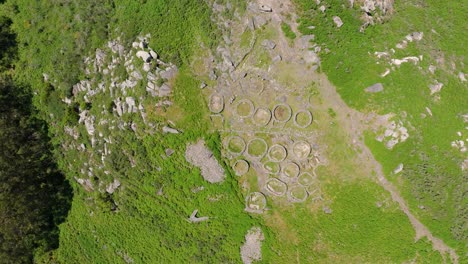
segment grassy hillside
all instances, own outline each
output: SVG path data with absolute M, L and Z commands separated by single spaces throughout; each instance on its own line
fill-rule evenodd
M 459 249 L 462 256 L 468 242 L 466 185 L 468 174 L 460 169 L 460 165 L 467 156 L 451 146 L 451 141 L 458 139 L 457 132 L 467 133 L 461 116 L 467 112 L 466 101 L 468 94 L 467 84 L 458 78 L 459 72 L 468 72 L 465 44 L 468 40 L 467 26 L 464 21 L 468 6 L 462 1 L 396 1 L 393 15 L 384 23 L 368 27 L 362 34 L 358 31 L 363 22 L 358 18 L 362 13 L 357 5 L 351 10 L 348 1 L 331 0 L 323 3 L 327 8 L 325 15 L 318 11 L 318 6 L 314 2 L 297 0 L 296 2 L 301 10 L 300 29 L 304 34 L 315 34 L 317 43 L 322 46 L 322 50 L 329 48 L 329 53 L 322 52 L 322 69 L 336 86 L 343 99 L 351 106 L 366 112 L 375 111 L 381 114 L 395 113 L 394 120 L 401 120 L 410 128 L 410 138 L 389 151 L 383 144 L 374 139 L 375 133 L 369 133 L 366 137 L 366 141 L 381 164 L 390 180 L 397 185 L 409 203 L 412 210 L 434 233 L 449 244 Z M 375 51 L 390 51 L 391 47 L 395 49 L 394 58 L 423 55 L 423 60 L 416 65 L 409 63 L 394 68 L 387 77 L 380 76 L 389 66 L 374 56 Z M 424 32 L 422 41 L 409 43 L 405 49 L 399 49 L 394 46 L 412 32 Z M 377 94 L 364 93 L 365 88 L 377 82 L 383 83 L 384 91 Z M 438 80 L 444 85 L 439 95 L 430 95 L 429 86 Z M 339 15 L 345 24 L 339 29 L 335 26 L 332 19 L 334 15 Z M 391 173 L 399 163 L 404 163 L 404 169 L 401 175 L 396 176 Z M 429 64 L 437 67 L 434 74 L 429 73 Z M 433 116 L 427 113 L 426 106 L 432 111 Z M 317 27 L 314 29 L 307 28 L 312 25 Z
M 215 49 L 222 36 L 211 18 L 211 8 L 204 0 L 185 0 L 45 1 L 8 0 L 0 6 L 0 15 L 11 17 L 17 37 L 19 57 L 13 72 L 16 82 L 32 87 L 34 103 L 43 119 L 47 121 L 56 159 L 74 189 L 74 198 L 66 221 L 60 225 L 60 247 L 55 251 L 36 255 L 35 263 L 237 263 L 241 261 L 239 250 L 246 232 L 253 226 L 261 226 L 266 238 L 262 248 L 264 263 L 289 263 L 293 261 L 309 263 L 393 263 L 397 262 L 440 263 L 442 258 L 425 239 L 414 243 L 414 231 L 408 219 L 386 193 L 361 171 L 355 161 L 355 153 L 347 146 L 346 133 L 334 124 L 334 111 L 313 113 L 322 122 L 314 132 L 327 131 L 324 144 L 328 144 L 332 165 L 319 169 L 324 201 L 285 205 L 281 200 L 268 199 L 268 209 L 262 216 L 244 212 L 244 191 L 229 167 L 230 161 L 223 158 L 221 136 L 210 127 L 209 111 L 200 88 L 200 81 L 193 72 L 194 59 L 204 60 L 208 49 Z M 445 67 L 436 78 L 445 83 L 440 101 L 433 101 L 428 94 L 429 79 L 413 69 L 413 65 L 404 65 L 385 79 L 378 77 L 382 69 L 368 53 L 389 47 L 414 30 L 425 31 L 425 42 L 430 40 L 429 16 L 421 15 L 422 11 L 408 3 L 408 12 L 395 14 L 391 22 L 370 28 L 363 34 L 356 33 L 360 25 L 355 10 L 340 9 L 341 0 L 330 2 L 326 18 L 338 13 L 346 24 L 338 31 L 331 22 L 316 14 L 312 2 L 297 0 L 303 10 L 301 24 L 302 33 L 314 33 L 319 44 L 332 51 L 323 55 L 322 68 L 338 87 L 343 97 L 350 105 L 365 111 L 407 113 L 406 121 L 414 126 L 409 140 L 390 151 L 375 142 L 373 133 L 368 135 L 368 143 L 389 174 L 400 161 L 405 163 L 404 175 L 391 178 L 402 190 L 412 207 L 434 233 L 460 249 L 466 237 L 463 179 L 458 166 L 462 156 L 450 147 L 451 138 L 440 137 L 441 133 L 453 134 L 464 127 L 457 115 L 465 110 L 462 100 L 467 91 Z M 125 49 L 130 49 L 137 36 L 152 35 L 148 45 L 157 52 L 161 60 L 178 65 L 177 78 L 160 81 L 172 85 L 171 106 L 157 106 L 158 98 L 149 97 L 142 80 L 133 89 L 118 95 L 132 97 L 145 106 L 148 123 L 138 114 L 128 113 L 116 118 L 113 97 L 105 91 L 87 101 L 81 94 L 73 95 L 73 86 L 81 80 L 109 86 L 115 80 L 101 71 L 86 73 L 85 57 L 96 58 L 97 49 L 110 52 L 107 41 L 119 39 Z M 227 172 L 227 180 L 221 184 L 210 184 L 204 181 L 199 170 L 188 164 L 185 158 L 186 145 L 204 139 Z M 431 49 L 423 42 L 404 51 L 423 53 L 428 59 L 431 51 L 439 48 L 455 59 L 460 71 L 465 71 L 466 58 L 461 58 L 463 41 L 449 36 L 451 28 L 445 24 L 435 29 L 441 34 Z M 97 118 L 95 136 L 115 142 L 104 146 L 111 153 L 105 159 L 85 126 L 78 121 L 84 109 Z M 280 36 L 269 25 L 242 35 L 244 44 L 258 33 L 261 40 Z M 260 68 L 272 62 L 269 54 L 258 43 L 252 54 Z M 365 94 L 362 89 L 378 81 L 384 84 L 385 92 L 373 95 Z M 211 217 L 207 222 L 191 223 L 186 220 L 196 208 L 201 216 Z M 290 42 L 297 38 L 290 23 L 284 22 L 281 29 Z M 113 193 L 105 192 L 106 185 L 117 178 L 122 185 Z M 177 128 L 181 134 L 162 134 L 159 129 L 166 125 Z M 431 118 L 420 119 L 420 114 L 427 105 L 435 115 Z M 286 70 L 285 75 L 293 86 L 302 81 Z M 243 13 L 247 7 L 244 0 L 230 1 Z M 122 80 L 130 73 L 120 64 L 116 72 Z M 457 27 L 463 27 L 446 13 L 440 16 Z M 93 190 L 88 190 L 77 179 L 89 179 Z M 124 128 L 111 130 L 107 124 L 113 121 Z M 223 14 L 226 18 L 235 18 L 235 12 L 228 11 Z M 306 27 L 317 24 L 315 32 Z M 319 94 L 313 103 L 320 106 Z M 431 62 L 424 60 L 422 66 L 426 67 Z M 411 23 L 415 17 L 422 21 Z M 215 1 L 224 5 L 229 1 Z M 168 148 L 175 152 L 168 156 Z M 417 209 L 423 203 L 425 210 Z M 138 59 L 137 67 L 144 63 Z

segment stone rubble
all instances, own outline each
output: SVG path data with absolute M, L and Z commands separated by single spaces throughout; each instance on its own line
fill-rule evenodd
M 244 244 L 240 247 L 240 251 L 242 262 L 245 264 L 250 264 L 256 261 L 262 260 L 262 254 L 261 250 L 262 242 L 265 238 L 262 230 L 258 227 L 252 227 L 245 236 L 245 240 Z
M 211 151 L 206 147 L 204 140 L 199 140 L 197 143 L 188 145 L 186 149 L 185 156 L 186 160 L 191 164 L 199 168 L 204 179 L 211 183 L 219 183 L 223 182 L 226 177 L 224 170 L 218 162 Z

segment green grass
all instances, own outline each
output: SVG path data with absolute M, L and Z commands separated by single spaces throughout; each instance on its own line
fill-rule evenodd
M 283 32 L 283 33 L 288 39 L 293 40 L 297 37 L 296 35 L 292 30 L 290 25 L 285 22 L 282 22 L 281 24 L 281 28 Z
M 332 214 L 325 214 L 321 209 L 301 204 L 273 211 L 266 216 L 266 223 L 272 226 L 278 240 L 271 246 L 271 263 L 282 263 L 291 259 L 297 259 L 301 262 L 308 263 L 403 263 L 414 259 L 418 263 L 437 263 L 443 261 L 438 252 L 431 250 L 431 245 L 425 240 L 414 242 L 414 231 L 407 218 L 398 208 L 396 204 L 389 202 L 389 198 L 382 194 L 381 188 L 369 181 L 361 181 L 361 183 L 342 184 L 337 182 L 326 185 L 324 191 L 333 197 L 333 202 L 327 206 L 332 210 Z M 380 208 L 375 204 L 379 201 L 384 201 Z

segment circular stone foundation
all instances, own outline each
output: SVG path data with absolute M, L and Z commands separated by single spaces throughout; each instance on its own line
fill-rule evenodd
M 288 197 L 294 202 L 303 202 L 307 199 L 308 195 L 308 194 L 305 188 L 301 186 L 295 186 L 291 188 L 290 189 L 288 192 Z
M 279 104 L 275 106 L 273 110 L 273 116 L 276 121 L 283 123 L 289 121 L 292 115 L 292 111 L 290 106 L 286 104 Z
M 266 189 L 271 193 L 276 196 L 282 196 L 286 193 L 287 189 L 287 187 L 286 183 L 285 183 L 280 180 L 276 178 L 270 178 L 266 183 Z
M 224 107 L 224 98 L 222 95 L 216 94 L 212 94 L 210 97 L 209 104 L 209 108 L 211 112 L 215 113 L 219 113 L 223 111 Z
M 280 164 L 275 162 L 270 161 L 263 164 L 264 169 L 270 174 L 278 174 L 281 170 Z
M 293 152 L 296 157 L 301 160 L 302 160 L 306 159 L 309 155 L 311 151 L 311 145 L 304 141 L 298 141 L 293 144 Z
M 299 175 L 298 179 L 298 183 L 303 186 L 306 187 L 311 185 L 315 183 L 315 177 L 311 174 L 309 172 L 305 172 L 300 175 Z
M 286 148 L 284 146 L 277 144 L 276 144 L 271 147 L 270 148 L 268 152 L 268 157 L 271 161 L 276 162 L 280 162 L 284 160 L 286 158 L 287 154 Z
M 228 152 L 234 155 L 238 155 L 242 154 L 245 150 L 246 146 L 245 142 L 241 137 L 237 136 L 231 136 L 227 141 L 227 148 Z
M 289 162 L 283 166 L 283 170 L 282 171 L 284 175 L 288 178 L 294 178 L 298 176 L 300 172 L 300 166 L 293 162 Z
M 294 117 L 294 124 L 299 127 L 301 128 L 305 128 L 311 125 L 312 121 L 313 121 L 313 117 L 311 112 L 307 110 L 301 110 L 296 113 Z
M 252 117 L 252 119 L 255 125 L 260 126 L 265 126 L 270 122 L 271 118 L 271 112 L 269 109 L 265 108 L 258 108 L 255 112 Z
M 249 163 L 247 161 L 243 160 L 237 160 L 234 165 L 233 167 L 234 171 L 237 176 L 241 176 L 247 173 L 249 169 Z
M 246 99 L 242 99 L 236 104 L 235 109 L 235 111 L 238 116 L 242 118 L 247 118 L 253 115 L 253 114 L 255 110 L 254 104 L 250 100 Z
M 268 150 L 268 146 L 265 140 L 260 138 L 257 138 L 250 140 L 247 145 L 247 154 L 252 157 L 255 158 L 261 158 L 265 155 Z
M 250 210 L 257 211 L 265 209 L 266 205 L 266 196 L 259 192 L 253 192 L 249 194 L 246 199 L 246 209 Z

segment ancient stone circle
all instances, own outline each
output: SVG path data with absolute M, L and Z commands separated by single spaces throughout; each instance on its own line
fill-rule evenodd
M 315 170 L 317 166 L 321 165 L 316 155 L 320 155 L 315 147 L 316 143 L 310 134 L 314 119 L 311 109 L 311 104 L 308 96 L 291 96 L 293 91 L 259 75 L 241 73 L 236 77 L 223 76 L 214 87 L 208 86 L 203 91 L 208 98 L 208 106 L 211 112 L 211 119 L 214 125 L 223 135 L 224 155 L 231 160 L 231 165 L 234 173 L 241 182 L 250 185 L 247 180 L 255 177 L 258 183 L 254 188 L 247 188 L 249 194 L 246 199 L 246 210 L 250 212 L 259 213 L 263 212 L 267 204 L 267 196 L 277 199 L 281 197 L 292 203 L 303 202 L 310 198 L 310 200 L 321 199 L 320 186 L 316 176 Z

